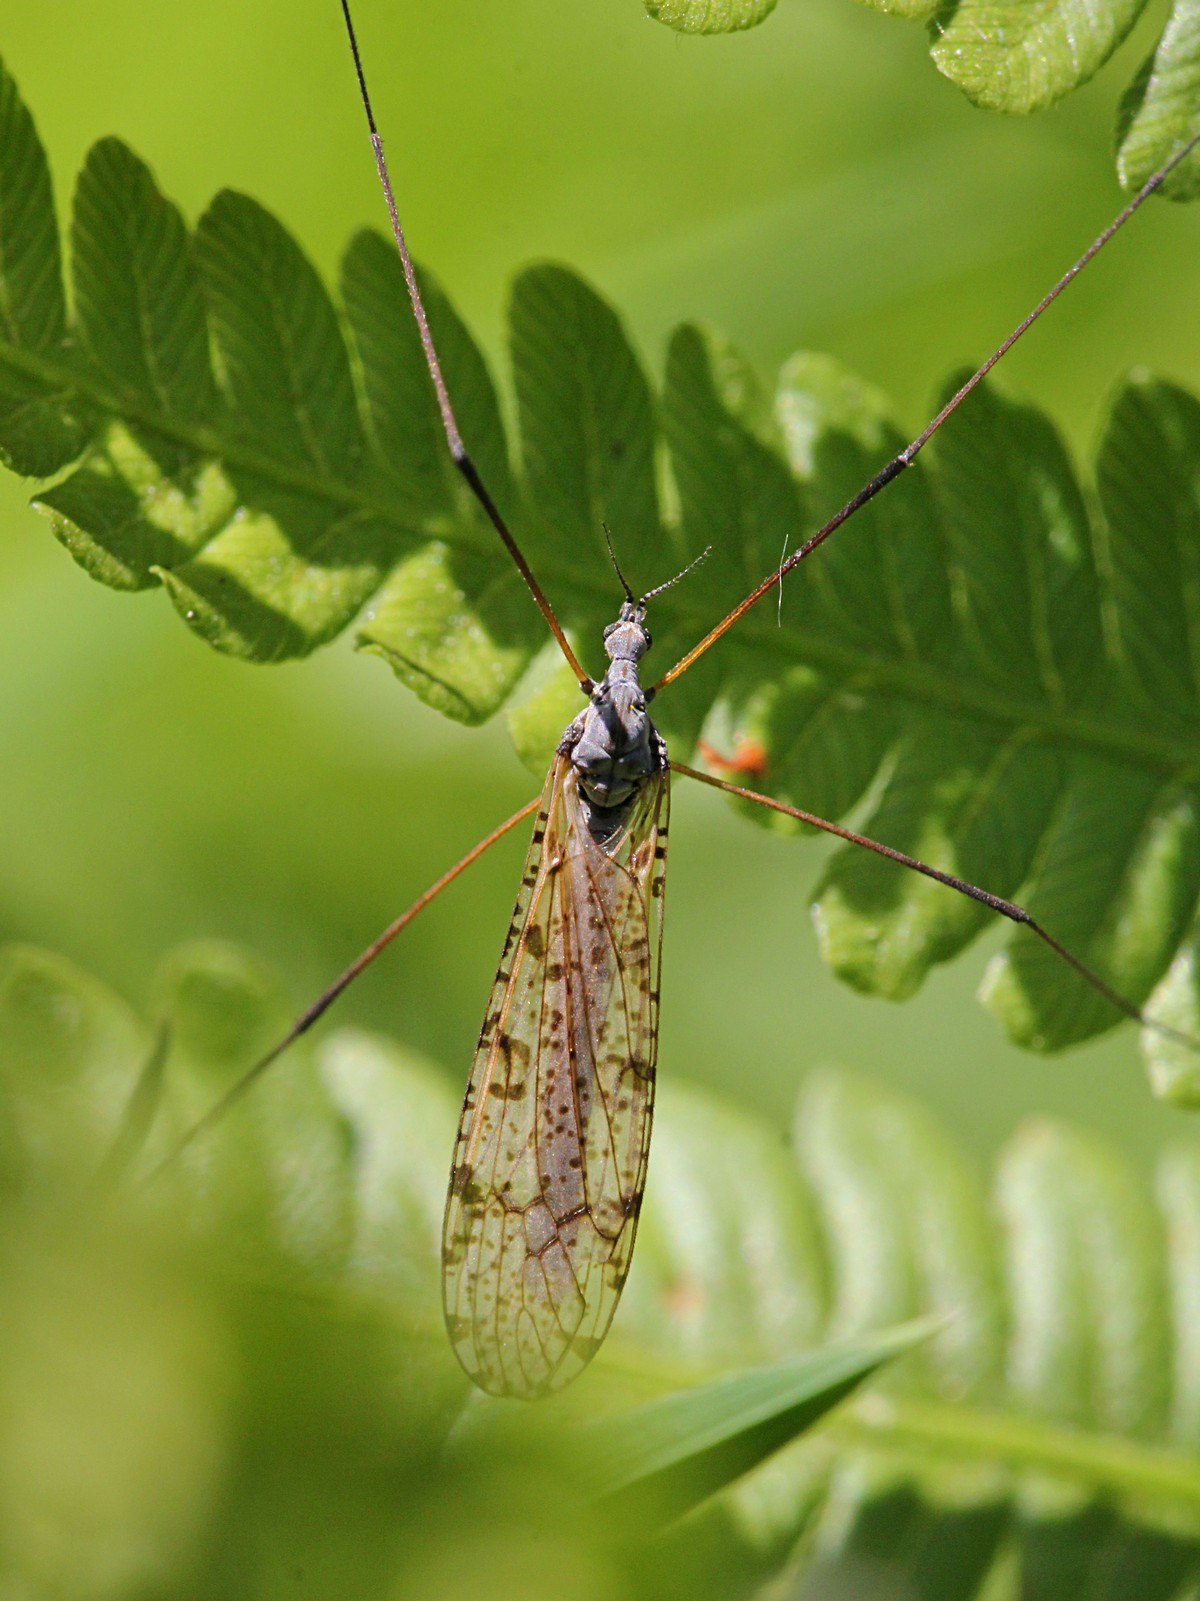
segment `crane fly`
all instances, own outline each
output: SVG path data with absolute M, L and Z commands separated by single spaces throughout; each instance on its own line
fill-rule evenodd
M 450 455 L 524 580 L 586 701 L 558 744 L 542 794 L 492 831 L 385 930 L 177 1144 L 156 1172 L 212 1125 L 422 909 L 493 844 L 537 813 L 519 892 L 471 1068 L 455 1147 L 443 1231 L 443 1303 L 450 1340 L 464 1371 L 482 1390 L 528 1398 L 565 1386 L 588 1363 L 607 1333 L 628 1271 L 645 1184 L 658 1044 L 659 974 L 672 772 L 764 806 L 924 875 L 1026 928 L 1119 1012 L 1194 1050 L 1198 1042 L 1145 1015 L 1015 903 L 854 831 L 731 781 L 762 773 L 761 753 L 747 747 L 719 766 L 728 778 L 673 761 L 649 714 L 649 704 L 853 515 L 900 475 L 985 376 L 1199 143 L 1200 132 L 1181 146 L 922 431 L 653 685 L 642 686 L 639 664 L 653 642 L 646 622 L 649 602 L 691 568 L 637 598 L 608 548 L 625 597 L 603 638 L 610 665 L 599 683 L 589 678 L 462 440 L 398 212 L 347 0 L 340 1 L 376 165 Z

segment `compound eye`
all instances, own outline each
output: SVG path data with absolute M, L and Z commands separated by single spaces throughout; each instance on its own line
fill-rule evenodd
M 602 637 L 604 641 L 607 641 L 619 625 L 616 622 L 605 626 Z
M 651 649 L 653 642 L 653 638 L 651 633 L 643 624 L 642 631 L 644 636 L 646 649 Z

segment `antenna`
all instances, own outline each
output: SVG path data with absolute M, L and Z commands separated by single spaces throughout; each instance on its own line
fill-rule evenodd
M 605 536 L 611 563 L 621 584 L 627 599 L 631 604 L 635 604 L 635 597 L 631 588 L 624 576 L 617 560 L 608 524 L 602 521 L 601 525 Z
M 446 386 L 415 271 L 401 223 L 380 136 L 376 124 L 348 0 L 340 1 L 377 170 L 389 215 L 392 233 L 401 261 L 410 302 L 436 398 L 449 450 L 455 465 L 489 519 L 516 566 L 585 695 L 594 685 L 582 668 L 548 600 L 534 576 L 464 445 Z
M 659 595 L 672 587 L 689 574 L 704 561 L 711 552 L 711 543 L 683 569 L 670 579 L 649 591 L 641 599 L 642 604 Z

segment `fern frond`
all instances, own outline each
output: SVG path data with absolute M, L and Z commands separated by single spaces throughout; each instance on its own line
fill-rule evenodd
M 1006 897 L 1026 899 L 1038 920 L 1131 1001 L 1143 1003 L 1182 945 L 1200 895 L 1200 478 L 1200 404 L 1181 389 L 1136 373 L 1113 400 L 1090 485 L 1082 485 L 1050 420 L 994 390 L 977 392 L 919 463 L 824 547 L 786 586 L 783 627 L 762 607 L 662 697 L 655 714 L 681 757 L 705 726 L 740 731 L 763 747 L 770 793 L 833 818 L 873 798 L 864 831 Z M 340 313 L 287 231 L 251 199 L 219 195 L 192 236 L 138 159 L 114 139 L 94 148 L 78 181 L 73 228 L 74 318 L 68 319 L 45 158 L 8 78 L 1 80 L 0 449 L 14 470 L 57 479 L 35 497 L 58 537 L 90 575 L 119 590 L 163 587 L 183 621 L 217 649 L 255 663 L 304 656 L 357 621 L 359 639 L 432 707 L 478 723 L 508 703 L 546 640 L 535 607 L 450 466 L 392 249 L 374 234 L 358 235 L 344 258 Z M 711 543 L 708 563 L 655 604 L 656 659 L 669 664 L 903 443 L 883 398 L 823 356 L 794 357 L 768 401 L 735 351 L 699 327 L 675 332 L 657 394 L 613 309 L 566 268 L 542 265 L 517 278 L 509 318 L 521 470 L 514 468 L 497 395 L 478 347 L 432 282 L 426 299 L 469 448 L 587 663 L 617 598 L 601 525 L 609 524 L 635 587 L 650 588 Z M 817 899 L 826 959 L 857 987 L 902 998 L 984 926 L 983 909 L 859 854 L 836 856 Z M 987 981 L 987 1000 L 1022 1044 L 1055 1050 L 1112 1025 L 1106 1005 L 1020 936 Z M 511 708 L 522 752 L 541 767 L 574 704 L 561 672 Z

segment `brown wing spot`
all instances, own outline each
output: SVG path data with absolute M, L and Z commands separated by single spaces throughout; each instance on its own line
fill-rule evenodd
M 497 1048 L 511 1066 L 514 1064 L 523 1071 L 527 1069 L 531 1059 L 530 1043 L 507 1031 L 498 1035 Z

